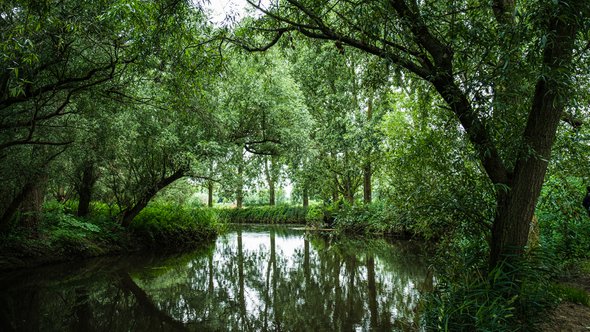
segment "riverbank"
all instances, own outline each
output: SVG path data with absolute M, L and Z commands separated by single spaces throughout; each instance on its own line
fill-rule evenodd
M 10 304 L 2 313 L 2 321 L 12 326 L 10 330 L 147 331 L 177 330 L 194 331 L 241 331 L 245 329 L 267 331 L 292 326 L 308 331 L 367 330 L 417 330 L 419 322 L 419 302 L 423 291 L 432 287 L 432 276 L 428 274 L 427 251 L 417 242 L 392 242 L 382 239 L 340 238 L 336 240 L 328 236 L 318 236 L 292 227 L 252 225 L 231 226 L 211 245 L 191 252 L 167 255 L 138 254 L 92 259 L 0 274 L 1 301 Z
M 124 228 L 110 215 L 99 210 L 85 218 L 76 217 L 63 209 L 47 209 L 40 217 L 39 227 L 33 229 L 25 227 L 14 227 L 7 233 L 0 236 L 0 271 L 17 269 L 102 256 L 125 254 L 144 251 L 170 252 L 188 250 L 195 248 L 214 239 L 222 228 L 215 211 L 174 206 L 161 206 L 155 205 L 148 207 L 137 216 L 128 228 Z

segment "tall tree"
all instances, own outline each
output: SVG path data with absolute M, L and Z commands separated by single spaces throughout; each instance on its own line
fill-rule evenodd
M 572 56 L 586 51 L 586 43 L 578 40 L 578 32 L 587 29 L 590 13 L 590 4 L 584 0 L 560 1 L 513 1 L 493 0 L 486 5 L 474 6 L 468 1 L 419 2 L 414 0 L 373 1 L 360 3 L 342 2 L 337 3 L 293 0 L 273 2 L 267 7 L 249 0 L 251 4 L 267 15 L 256 23 L 263 26 L 269 34 L 274 31 L 270 45 L 275 44 L 286 33 L 296 32 L 311 38 L 335 41 L 337 48 L 346 45 L 382 58 L 395 67 L 430 84 L 462 126 L 496 192 L 496 213 L 491 231 L 490 267 L 496 266 L 506 259 L 519 257 L 524 253 L 529 226 L 547 167 L 557 127 L 568 104 L 572 71 Z M 254 49 L 266 49 L 269 45 L 265 45 Z M 517 86 L 511 82 L 525 83 Z

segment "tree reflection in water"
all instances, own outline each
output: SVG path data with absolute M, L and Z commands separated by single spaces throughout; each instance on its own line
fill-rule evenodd
M 384 240 L 362 240 L 340 239 L 334 242 L 329 238 L 285 228 L 250 228 L 229 233 L 219 238 L 215 244 L 200 252 L 164 258 L 132 258 L 92 262 L 74 269 L 71 265 L 6 275 L 0 277 L 0 318 L 2 331 L 38 330 L 109 331 L 340 331 L 364 330 L 383 331 L 417 329 L 416 311 L 421 287 L 432 287 L 432 278 L 428 276 L 419 247 L 403 244 L 391 244 Z

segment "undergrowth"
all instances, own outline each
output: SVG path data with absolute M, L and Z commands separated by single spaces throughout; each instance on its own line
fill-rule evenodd
M 152 247 L 190 246 L 215 237 L 220 227 L 217 212 L 211 209 L 194 208 L 181 205 L 167 204 L 159 204 L 146 207 L 133 221 L 130 227 L 131 231 L 141 237 L 145 243 Z
M 217 213 L 222 221 L 232 223 L 249 223 L 272 224 L 306 224 L 307 209 L 300 206 L 276 205 L 278 206 L 261 206 L 249 207 L 238 209 L 216 209 Z

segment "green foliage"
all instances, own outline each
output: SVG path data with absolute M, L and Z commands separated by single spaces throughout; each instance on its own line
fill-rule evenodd
M 587 291 L 574 286 L 563 284 L 556 284 L 553 289 L 556 294 L 560 299 L 574 303 L 581 304 L 585 306 L 590 307 L 590 296 Z
M 279 206 L 268 206 L 250 207 L 239 209 L 217 209 L 223 221 L 233 223 L 252 223 L 275 224 L 306 224 L 307 209 L 299 206 L 277 205 Z
M 590 220 L 581 203 L 586 191 L 585 186 L 579 177 L 564 177 L 552 176 L 545 183 L 538 203 L 536 212 L 538 217 L 541 234 L 541 242 L 543 246 L 549 248 L 562 258 L 569 260 L 588 257 L 590 253 Z
M 324 211 L 321 206 L 312 206 L 307 209 L 307 211 L 305 217 L 305 223 L 310 226 L 315 227 L 320 227 L 323 225 L 324 221 Z
M 515 331 L 528 330 L 543 319 L 542 312 L 557 305 L 558 299 L 549 279 L 556 272 L 549 267 L 554 263 L 549 257 L 532 255 L 514 265 L 506 264 L 493 269 L 488 273 L 481 273 L 486 270 L 480 267 L 484 262 L 471 253 L 467 252 L 455 257 L 461 256 L 459 260 L 446 259 L 438 264 L 441 268 L 441 273 L 437 275 L 437 283 L 435 291 L 426 295 L 424 307 L 423 321 L 428 330 L 439 331 Z
M 103 253 L 100 247 L 94 241 L 98 239 L 98 234 L 104 231 L 98 226 L 85 220 L 66 214 L 61 213 L 59 214 L 45 215 L 50 228 L 48 231 L 48 239 L 51 246 L 57 248 L 57 250 L 67 255 L 93 256 Z
M 131 231 L 143 239 L 145 243 L 154 248 L 168 247 L 177 249 L 183 247 L 193 246 L 206 240 L 215 237 L 219 229 L 218 215 L 214 209 L 205 209 L 193 208 L 182 205 L 168 204 L 161 204 L 152 204 L 145 208 L 133 221 L 130 227 Z
M 392 209 L 388 208 L 383 204 L 377 203 L 364 205 L 351 205 L 343 204 L 335 213 L 335 227 L 340 231 L 351 234 L 379 234 L 397 232 L 402 232 L 402 225 L 397 223 L 397 214 Z

